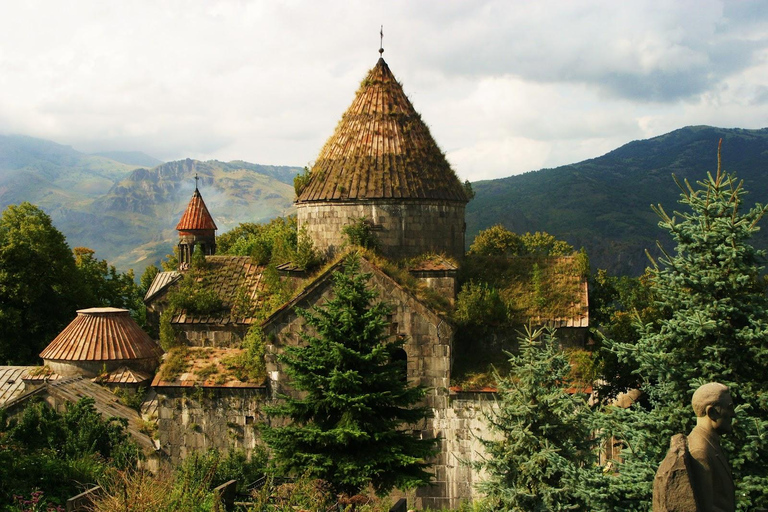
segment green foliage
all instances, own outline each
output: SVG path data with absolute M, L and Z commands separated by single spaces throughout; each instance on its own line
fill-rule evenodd
M 604 401 L 615 397 L 618 393 L 640 387 L 642 380 L 636 373 L 637 365 L 630 359 L 619 360 L 618 354 L 603 342 L 604 338 L 628 346 L 636 343 L 640 336 L 641 326 L 652 323 L 658 326 L 662 313 L 656 305 L 654 295 L 650 285 L 651 274 L 649 270 L 638 278 L 626 276 L 612 276 L 601 268 L 590 280 L 589 295 L 590 322 L 599 328 L 592 328 L 595 347 L 597 370 L 602 377 L 596 390 L 600 399 Z
M 30 495 L 34 489 L 43 489 L 52 502 L 62 504 L 71 496 L 81 492 L 83 485 L 96 482 L 109 468 L 127 468 L 136 466 L 137 450 L 125 432 L 126 420 L 113 418 L 105 420 L 95 409 L 91 398 L 84 398 L 73 404 L 68 403 L 64 413 L 59 413 L 41 402 L 28 406 L 15 423 L 0 422 L 0 505 L 11 504 L 14 495 Z
M 305 166 L 302 172 L 298 174 L 294 177 L 293 182 L 296 197 L 299 197 L 307 185 L 308 185 L 311 178 L 311 172 L 309 167 Z
M 129 309 L 132 316 L 142 327 L 146 327 L 146 308 L 142 300 L 145 292 L 136 283 L 132 269 L 125 273 L 118 272 L 115 266 L 110 264 L 105 260 L 99 260 L 95 258 L 95 252 L 91 249 L 84 247 L 75 247 L 73 251 L 79 279 L 84 289 L 80 303 L 92 307 L 108 306 Z
M 503 227 L 500 223 L 493 226 L 478 233 L 469 249 L 469 254 L 484 256 L 506 256 L 508 257 L 517 256 L 522 246 L 522 242 L 519 236 Z
M 189 349 L 184 345 L 178 345 L 180 346 L 164 347 L 167 353 L 159 374 L 160 379 L 164 381 L 172 381 L 187 369 L 189 365 Z
M 237 480 L 240 488 L 255 481 L 265 473 L 268 461 L 268 455 L 265 449 L 257 447 L 249 458 L 243 450 L 233 450 L 223 454 L 214 448 L 203 452 L 194 452 L 185 458 L 176 471 L 176 482 L 183 482 L 185 487 L 190 488 L 203 487 L 210 490 L 230 480 Z
M 265 358 L 266 350 L 263 332 L 259 324 L 254 324 L 249 329 L 243 340 L 243 347 L 247 350 L 242 354 L 222 360 L 222 363 L 227 369 L 232 371 L 237 379 L 244 382 L 262 382 L 267 378 Z
M 156 276 L 160 271 L 160 269 L 154 265 L 150 265 L 146 267 L 140 278 L 140 283 L 139 287 L 143 298 L 146 294 L 150 287 L 153 281 Z
M 172 348 L 178 345 L 178 339 L 176 331 L 171 323 L 171 321 L 174 315 L 174 308 L 166 308 L 160 316 L 159 323 L 159 342 L 164 351 L 168 351 Z
M 560 240 L 545 232 L 526 233 L 520 236 L 508 230 L 502 224 L 497 224 L 478 233 L 469 249 L 469 254 L 480 256 L 498 256 L 513 257 L 518 256 L 549 257 L 568 256 L 573 253 L 573 247 L 565 241 Z
M 744 189 L 732 174 L 722 172 L 718 161 L 717 174 L 710 174 L 694 188 L 687 182 L 679 183 L 682 193 L 680 203 L 686 208 L 671 217 L 660 206 L 655 209 L 661 220 L 659 225 L 670 233 L 677 245 L 674 254 L 664 252 L 657 266 L 651 270 L 650 287 L 662 317 L 639 327 L 640 336 L 636 343 L 615 342 L 612 347 L 620 360 L 635 365 L 645 398 L 644 403 L 627 411 L 614 411 L 609 417 L 617 419 L 609 425 L 628 448 L 623 453 L 626 462 L 619 467 L 619 477 L 613 480 L 613 507 L 624 510 L 649 510 L 653 472 L 664 456 L 672 434 L 689 432 L 695 422 L 690 403 L 693 391 L 704 382 L 717 381 L 729 386 L 737 407 L 734 433 L 722 439 L 733 470 L 738 510 L 752 510 L 768 507 L 768 439 L 764 434 L 768 426 L 768 403 L 765 392 L 768 387 L 768 344 L 768 300 L 761 275 L 763 254 L 748 243 L 767 208 L 760 205 L 744 212 L 743 203 Z
M 175 247 L 173 253 L 166 255 L 165 259 L 161 262 L 161 266 L 164 271 L 170 272 L 179 270 L 179 251 L 178 247 Z
M 210 282 L 211 275 L 206 271 L 206 263 L 195 262 L 193 257 L 193 264 L 176 286 L 168 294 L 168 311 L 175 312 L 186 310 L 189 314 L 208 315 L 223 311 L 224 305 L 222 300 L 217 294 Z M 161 338 L 163 333 L 163 328 L 161 322 Z M 201 253 L 199 249 L 194 253 Z
M 217 237 L 218 253 L 223 254 L 250 256 L 260 265 L 266 265 L 270 263 L 279 264 L 290 261 L 295 258 L 298 236 L 295 216 L 289 217 L 278 217 L 265 224 L 243 223 L 234 229 Z
M 81 304 L 84 288 L 78 277 L 78 271 L 75 261 L 63 235 L 53 226 L 50 217 L 34 205 L 26 203 L 8 206 L 0 218 L 0 362 L 27 363 L 36 362 L 37 354 L 75 317 L 75 311 Z
M 537 232 L 533 233 L 527 232 L 520 237 L 521 245 L 520 255 L 554 257 L 571 255 L 574 251 L 573 247 L 565 241 L 556 239 L 554 236 L 544 232 Z
M 370 223 L 366 218 L 358 218 L 351 223 L 342 227 L 341 232 L 345 236 L 348 243 L 352 245 L 375 251 L 379 249 L 379 243 Z
M 472 186 L 471 182 L 469 180 L 465 180 L 463 184 L 463 188 L 468 201 L 470 201 L 475 198 L 475 193 Z
M 498 290 L 489 286 L 485 283 L 477 283 L 470 281 L 458 293 L 454 318 L 461 325 L 473 325 L 478 327 L 499 325 L 507 321 L 507 307 L 499 295 Z
M 298 231 L 296 248 L 293 263 L 299 267 L 307 270 L 311 270 L 317 267 L 321 262 L 321 258 L 320 256 L 314 247 L 312 240 L 307 231 L 306 226 L 302 226 L 302 228 Z
M 260 265 L 277 265 L 290 262 L 309 271 L 320 263 L 320 259 L 306 230 L 298 230 L 295 216 L 288 217 L 278 217 L 265 224 L 249 223 L 242 223 L 232 230 L 217 237 L 218 253 L 223 254 L 250 256 Z
M 488 456 L 486 460 L 475 464 L 475 469 L 487 471 L 488 479 L 480 483 L 479 490 L 486 494 L 489 508 L 496 511 L 536 511 L 597 510 L 588 504 L 586 493 L 590 486 L 594 492 L 599 488 L 599 476 L 591 439 L 591 414 L 584 394 L 567 392 L 571 368 L 568 356 L 560 350 L 551 332 L 538 330 L 521 336 L 519 354 L 510 356 L 511 373 L 509 377 L 497 376 L 498 386 L 497 408 L 486 414 L 489 428 L 497 437 L 482 440 Z
M 190 267 L 195 270 L 200 271 L 205 271 L 208 267 L 204 252 L 200 244 L 194 244 L 193 251 L 191 256 Z
M 291 379 L 291 386 L 301 392 L 301 398 L 285 396 L 281 404 L 267 409 L 269 416 L 287 418 L 292 421 L 284 427 L 267 427 L 262 434 L 272 450 L 279 471 L 301 475 L 306 470 L 310 476 L 327 480 L 335 490 L 353 494 L 371 483 L 380 494 L 394 488 L 422 485 L 429 481 L 426 459 L 434 453 L 435 439 L 417 439 L 403 427 L 414 424 L 426 417 L 427 409 L 415 406 L 425 395 L 425 388 L 409 386 L 403 377 L 406 371 L 405 361 L 398 357 L 405 340 L 390 341 L 385 320 L 390 308 L 382 302 L 374 302 L 377 293 L 366 286 L 370 275 L 359 272 L 359 258 L 351 256 L 345 262 L 343 272 L 333 273 L 333 297 L 323 305 L 310 311 L 300 311 L 309 329 L 302 333 L 302 346 L 286 346 L 280 360 Z

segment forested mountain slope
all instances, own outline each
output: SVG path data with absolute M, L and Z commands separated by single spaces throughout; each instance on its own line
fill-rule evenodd
M 593 268 L 607 268 L 616 273 L 640 274 L 649 262 L 643 251 L 647 248 L 657 255 L 656 239 L 671 249 L 672 245 L 657 226 L 658 220 L 649 205 L 661 203 L 668 212 L 676 210 L 680 192 L 672 178 L 673 173 L 680 179 L 705 180 L 707 171 L 716 171 L 718 139 L 723 139 L 722 152 L 723 169 L 737 173 L 750 193 L 747 197 L 748 204 L 768 202 L 768 128 L 756 130 L 714 128 L 694 125 L 651 139 L 631 142 L 603 156 L 567 166 L 536 171 L 501 179 L 472 183 L 477 196 L 467 206 L 467 247 L 478 231 L 499 223 L 515 232 L 546 231 L 579 247 L 585 247 L 589 255 Z M 758 247 L 768 247 L 768 226 L 764 226 L 755 242 Z

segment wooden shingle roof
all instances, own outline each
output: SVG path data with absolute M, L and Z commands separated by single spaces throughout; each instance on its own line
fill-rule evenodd
M 42 359 L 65 361 L 107 361 L 157 358 L 163 351 L 138 325 L 131 317 L 127 309 L 107 308 L 92 308 L 77 311 L 77 317 L 39 354 Z
M 300 193 L 297 202 L 362 200 L 369 199 L 428 199 L 468 202 L 464 188 L 431 135 L 429 130 L 405 94 L 384 60 L 380 58 L 363 82 L 352 104 L 344 114 L 334 133 L 325 144 L 311 170 L 309 182 Z
M 196 189 L 181 219 L 175 228 L 178 231 L 216 230 L 217 227 L 204 202 L 198 189 Z

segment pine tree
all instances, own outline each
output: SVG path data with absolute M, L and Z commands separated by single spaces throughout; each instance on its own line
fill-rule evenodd
M 333 298 L 311 311 L 299 310 L 311 332 L 302 333 L 303 346 L 287 347 L 280 357 L 295 389 L 302 392 L 300 398 L 284 396 L 282 403 L 268 409 L 269 416 L 287 418 L 291 422 L 287 426 L 265 429 L 264 438 L 272 450 L 278 468 L 286 474 L 308 474 L 329 482 L 336 491 L 354 494 L 371 483 L 379 494 L 395 487 L 406 488 L 426 484 L 430 477 L 426 460 L 435 453 L 436 439 L 417 439 L 408 429 L 428 416 L 428 410 L 417 405 L 427 391 L 422 387 L 409 386 L 404 378 L 406 362 L 397 356 L 406 340 L 389 341 L 385 319 L 390 309 L 384 302 L 374 302 L 378 294 L 366 285 L 371 276 L 360 272 L 358 257 L 350 256 L 344 263 L 343 271 L 333 273 Z
M 496 435 L 491 439 L 482 439 L 488 458 L 474 466 L 487 472 L 489 478 L 480 484 L 479 490 L 487 495 L 487 504 L 493 511 L 536 511 L 597 510 L 587 504 L 587 494 L 596 494 L 600 487 L 594 452 L 592 448 L 591 415 L 585 394 L 569 390 L 571 366 L 568 357 L 558 346 L 557 342 L 550 331 L 538 330 L 533 332 L 529 331 L 520 339 L 519 354 L 510 356 L 511 369 L 508 377 L 498 377 L 498 406 L 486 415 L 490 430 Z
M 736 423 L 733 434 L 724 437 L 723 444 L 729 454 L 736 484 L 738 510 L 749 510 L 768 506 L 768 436 L 768 344 L 768 301 L 761 276 L 763 253 L 748 243 L 767 208 L 758 205 L 746 212 L 742 211 L 744 188 L 733 174 L 722 172 L 718 155 L 718 167 L 715 177 L 710 174 L 694 188 L 687 182 L 678 184 L 682 191 L 681 202 L 687 211 L 669 216 L 661 206 L 654 208 L 661 218 L 660 226 L 669 231 L 677 245 L 674 254 L 665 253 L 652 273 L 651 286 L 663 319 L 641 326 L 641 339 L 635 344 L 615 344 L 614 349 L 622 360 L 636 364 L 643 383 L 644 400 L 628 411 L 613 411 L 615 433 L 625 442 L 624 462 L 613 485 L 613 505 L 620 510 L 650 510 L 652 481 L 656 469 L 663 458 L 673 434 L 689 432 L 696 422 L 690 404 L 693 391 L 704 382 L 717 381 L 729 386 L 737 407 Z

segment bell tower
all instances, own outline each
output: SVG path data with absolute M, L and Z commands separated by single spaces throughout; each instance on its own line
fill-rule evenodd
M 179 270 L 187 270 L 191 263 L 196 244 L 204 255 L 215 255 L 216 248 L 215 232 L 217 228 L 197 187 L 198 176 L 195 176 L 196 186 L 192 197 L 176 228 L 179 233 L 178 253 L 179 263 Z

